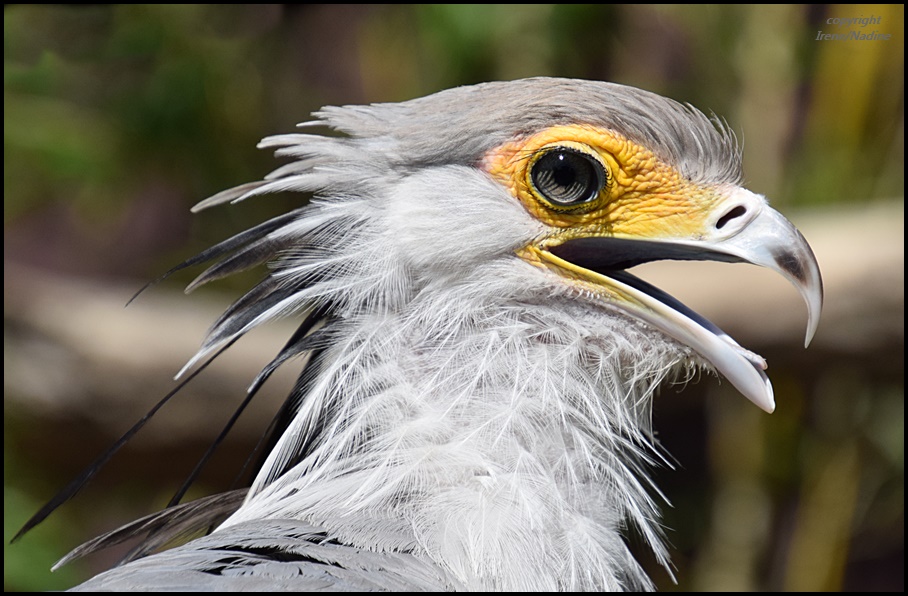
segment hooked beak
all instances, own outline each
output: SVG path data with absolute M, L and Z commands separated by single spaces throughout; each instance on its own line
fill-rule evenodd
M 718 327 L 665 292 L 629 273 L 624 269 L 655 260 L 710 260 L 726 262 L 746 262 L 766 267 L 781 274 L 798 289 L 807 305 L 808 317 L 805 348 L 816 332 L 823 300 L 823 288 L 818 264 L 810 247 L 800 232 L 784 217 L 768 205 L 763 197 L 736 187 L 705 219 L 695 238 L 652 238 L 590 234 L 565 240 L 555 237 L 525 248 L 521 256 L 534 263 L 551 269 L 694 350 L 710 363 L 746 397 L 763 410 L 771 413 L 775 407 L 772 386 L 765 372 L 767 365 L 762 357 L 742 347 Z

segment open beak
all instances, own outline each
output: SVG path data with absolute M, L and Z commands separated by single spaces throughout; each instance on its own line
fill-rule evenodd
M 746 262 L 766 267 L 783 275 L 799 290 L 807 305 L 808 319 L 805 348 L 817 329 L 823 298 L 823 289 L 818 263 L 809 245 L 799 231 L 782 215 L 768 206 L 764 198 L 744 189 L 737 188 L 705 218 L 701 229 L 687 237 L 642 238 L 638 236 L 598 235 L 590 234 L 564 239 L 557 236 L 526 248 L 526 257 L 567 277 L 607 301 L 693 349 L 709 362 L 747 398 L 766 412 L 772 412 L 775 407 L 772 386 L 765 372 L 767 365 L 762 357 L 742 347 L 715 325 L 663 291 L 626 272 L 627 268 L 657 260 L 711 260 L 727 262 Z

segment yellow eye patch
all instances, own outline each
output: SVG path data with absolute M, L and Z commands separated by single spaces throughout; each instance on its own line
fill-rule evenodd
M 504 144 L 489 151 L 481 162 L 485 171 L 509 190 L 535 218 L 552 227 L 561 229 L 559 236 L 594 235 L 655 238 L 676 237 L 697 237 L 696 229 L 702 229 L 705 217 L 723 196 L 719 189 L 693 184 L 647 149 L 617 133 L 585 125 L 563 125 L 549 128 L 533 135 Z M 547 197 L 539 186 L 539 180 L 547 180 L 534 171 L 548 154 L 559 151 L 565 154 L 575 154 L 601 165 L 605 179 L 599 192 L 588 200 L 562 203 Z M 569 197 L 581 197 L 580 191 L 567 193 Z

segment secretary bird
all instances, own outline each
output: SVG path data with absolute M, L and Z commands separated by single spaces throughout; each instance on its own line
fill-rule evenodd
M 313 195 L 307 205 L 244 231 L 173 269 L 215 261 L 189 288 L 267 263 L 265 279 L 223 312 L 185 373 L 263 323 L 285 316 L 298 319 L 298 330 L 252 383 L 250 398 L 276 368 L 293 359 L 306 360 L 304 369 L 270 430 L 271 447 L 250 487 L 167 508 L 81 546 L 64 561 L 133 536 L 145 537 L 124 563 L 76 588 L 84 590 L 634 590 L 654 587 L 626 546 L 623 533 L 629 525 L 641 534 L 662 566 L 670 566 L 646 469 L 659 459 L 649 420 L 654 393 L 665 380 L 685 380 L 700 368 L 717 371 L 755 405 L 771 413 L 775 402 L 764 360 L 676 299 L 627 271 L 637 265 L 663 259 L 754 263 L 783 274 L 801 293 L 808 306 L 807 343 L 817 329 L 823 286 L 815 257 L 803 236 L 761 196 L 741 187 L 741 152 L 729 127 L 689 106 L 640 89 L 605 82 L 536 78 L 455 88 L 409 102 L 322 108 L 300 133 L 267 137 L 259 146 L 293 159 L 263 179 L 222 192 L 196 205 L 195 211 L 283 190 Z M 208 534 L 159 553 L 174 536 Z M 34 523 L 74 492 L 75 488 L 37 514 Z

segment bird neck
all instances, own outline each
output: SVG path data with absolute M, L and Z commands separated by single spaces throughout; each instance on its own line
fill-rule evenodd
M 599 316 L 575 298 L 510 296 L 481 288 L 462 288 L 458 297 L 425 291 L 404 306 L 349 314 L 332 328 L 333 342 L 295 420 L 272 455 L 252 492 L 252 496 L 233 519 L 294 516 L 319 525 L 345 543 L 372 549 L 414 552 L 442 563 L 467 586 L 503 589 L 628 588 L 649 585 L 629 553 L 619 532 L 630 516 L 662 559 L 655 506 L 643 485 L 648 481 L 639 466 L 648 456 L 649 396 L 669 370 L 664 358 L 640 359 L 640 350 L 666 348 L 618 318 Z M 303 437 L 311 444 L 302 462 L 276 477 L 281 464 L 294 458 Z M 626 371 L 622 362 L 658 362 Z

